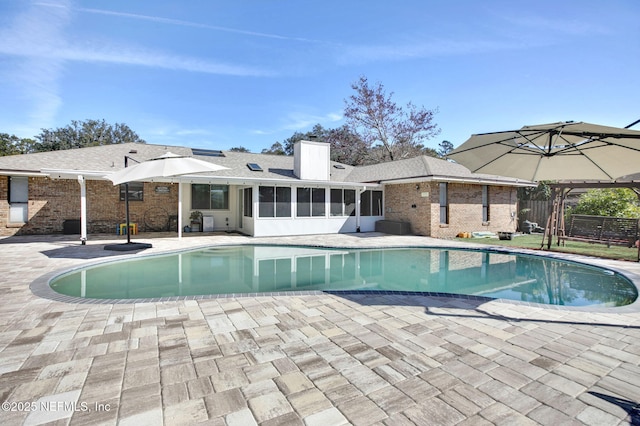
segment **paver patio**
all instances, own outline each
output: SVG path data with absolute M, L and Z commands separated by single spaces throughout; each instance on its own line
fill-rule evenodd
M 175 234 L 137 235 L 135 241 L 152 242 L 153 248 L 136 255 L 105 251 L 103 245 L 114 241 L 109 236 L 92 236 L 85 247 L 73 236 L 26 236 L 0 239 L 0 396 L 0 424 L 154 424 L 274 425 L 407 424 L 444 425 L 582 424 L 599 425 L 640 424 L 640 304 L 620 309 L 568 309 L 458 298 L 392 295 L 345 295 L 319 294 L 288 296 L 267 296 L 114 304 L 68 303 L 37 297 L 28 286 L 42 275 L 115 256 L 137 256 L 175 249 L 216 244 L 281 243 L 360 247 L 473 245 L 413 236 L 386 236 L 376 233 L 253 239 L 236 235 L 189 235 L 179 241 Z M 624 270 L 639 283 L 640 264 L 595 259 L 590 262 Z

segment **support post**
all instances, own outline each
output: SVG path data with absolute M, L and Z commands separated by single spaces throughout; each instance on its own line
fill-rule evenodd
M 81 237 L 81 241 L 82 245 L 86 245 L 87 235 L 87 212 L 86 189 L 86 183 L 85 179 L 83 175 L 78 175 L 77 179 L 80 185 L 81 193 Z
M 178 180 L 178 233 L 178 238 L 181 239 L 182 237 L 182 222 L 183 224 L 182 215 L 182 185 L 180 180 Z

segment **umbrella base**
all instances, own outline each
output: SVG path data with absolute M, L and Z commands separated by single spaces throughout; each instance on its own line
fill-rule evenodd
M 132 242 L 128 243 L 114 244 L 105 245 L 104 248 L 105 250 L 118 251 L 130 251 L 147 249 L 152 247 L 152 245 L 148 243 L 137 243 Z

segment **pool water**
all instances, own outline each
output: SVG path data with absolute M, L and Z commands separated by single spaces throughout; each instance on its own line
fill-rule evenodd
M 138 299 L 223 294 L 266 293 L 296 291 L 380 290 L 473 295 L 555 305 L 578 306 L 620 306 L 632 303 L 638 297 L 636 287 L 626 278 L 615 272 L 599 268 L 537 256 L 468 250 L 415 248 L 349 249 L 257 245 L 253 246 L 218 247 L 104 263 L 70 272 L 53 279 L 50 284 L 56 292 L 70 296 L 99 299 Z

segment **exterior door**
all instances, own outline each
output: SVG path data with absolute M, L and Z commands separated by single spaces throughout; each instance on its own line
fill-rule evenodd
M 9 199 L 10 206 L 9 217 L 9 222 L 14 223 L 26 223 L 28 218 L 28 177 L 20 176 L 10 176 Z

